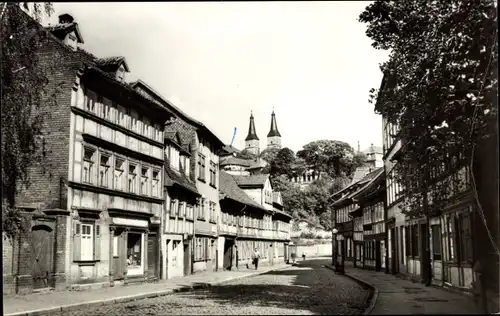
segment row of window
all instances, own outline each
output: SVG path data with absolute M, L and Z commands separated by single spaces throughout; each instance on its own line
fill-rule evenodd
M 443 231 L 441 225 L 431 225 L 431 237 L 432 254 L 433 260 L 443 260 L 454 262 L 467 263 L 471 263 L 473 258 L 472 249 L 473 249 L 471 231 L 471 214 L 468 210 L 457 215 L 445 216 L 445 230 Z M 421 254 L 422 248 L 421 241 L 419 237 L 421 232 L 419 225 L 405 226 L 406 244 L 405 243 L 406 252 L 406 256 L 412 258 L 419 258 Z
M 194 208 L 193 206 L 186 203 L 187 202 L 182 202 L 176 199 L 172 199 L 170 202 L 170 216 L 175 217 L 183 217 L 192 220 L 194 219 Z
M 160 124 L 152 123 L 149 119 L 138 114 L 134 109 L 126 108 L 100 95 L 98 95 L 93 91 L 86 89 L 84 103 L 84 109 L 100 117 L 130 130 L 136 133 L 156 141 L 163 143 L 163 128 Z
M 349 205 L 344 207 L 336 211 L 336 222 L 339 223 L 344 223 L 350 221 L 350 219 L 349 212 L 355 209 L 356 205 L 355 204 L 351 204 Z
M 270 204 L 274 203 L 273 202 L 272 191 L 266 190 L 264 190 L 264 195 L 265 195 L 264 197 L 265 203 Z
M 200 151 L 198 154 L 198 179 L 204 182 L 206 181 L 206 157 Z M 217 166 L 215 162 L 211 160 L 209 166 L 209 184 L 214 187 L 217 187 Z
M 188 178 L 190 175 L 190 159 L 189 157 L 185 155 L 181 155 L 178 149 L 172 146 L 167 145 L 165 149 L 166 158 L 167 158 L 171 167 L 175 170 L 183 172 Z
M 376 204 L 364 207 L 363 212 L 363 220 L 364 224 L 368 224 L 377 222 L 385 220 L 384 219 L 384 207 L 383 202 L 378 202 Z
M 84 145 L 83 155 L 82 182 L 110 189 L 148 196 L 161 197 L 161 170 L 145 163 L 139 161 L 135 161 L 108 151 L 106 151 L 90 145 Z

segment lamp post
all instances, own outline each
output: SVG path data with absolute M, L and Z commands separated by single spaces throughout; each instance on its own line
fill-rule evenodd
M 336 260 L 336 246 L 337 242 L 336 239 L 336 235 L 338 232 L 339 231 L 335 228 L 333 229 L 332 230 L 332 265 L 335 266 Z

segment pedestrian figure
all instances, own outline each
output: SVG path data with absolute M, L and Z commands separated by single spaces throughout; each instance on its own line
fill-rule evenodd
M 304 251 L 302 255 L 303 259 L 304 261 L 306 258 L 306 254 Z
M 291 253 L 292 264 L 293 263 L 295 263 L 296 255 L 295 253 Z
M 258 264 L 259 260 L 261 257 L 261 256 L 258 250 L 257 249 L 256 247 L 255 250 L 252 256 L 252 261 L 254 262 L 252 262 L 255 266 L 255 270 L 259 269 L 258 268 Z

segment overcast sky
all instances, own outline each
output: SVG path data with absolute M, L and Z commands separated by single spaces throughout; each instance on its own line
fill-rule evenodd
M 250 111 L 254 113 L 257 131 L 262 149 L 266 147 L 266 136 L 270 127 L 271 113 L 274 107 L 283 145 L 297 151 L 308 142 L 321 139 L 330 139 L 346 141 L 356 148 L 359 140 L 363 149 L 371 144 L 382 145 L 381 117 L 373 113 L 373 106 L 368 103 L 368 92 L 371 87 L 378 88 L 382 77 L 378 65 L 387 58 L 387 52 L 374 50 L 365 34 L 365 26 L 357 21 L 358 14 L 370 3 L 365 1 L 311 2 L 185 2 L 69 3 L 54 3 L 55 13 L 50 20 L 52 24 L 57 23 L 57 15 L 70 13 L 78 23 L 85 42 L 83 48 L 100 57 L 113 56 L 125 56 L 130 69 L 129 80 L 142 79 L 177 105 L 188 114 L 203 122 L 225 143 L 230 143 L 235 126 L 238 130 L 233 145 L 243 149 L 248 127 Z

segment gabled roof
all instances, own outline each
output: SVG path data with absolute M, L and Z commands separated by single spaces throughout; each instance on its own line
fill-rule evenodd
M 372 168 L 367 166 L 357 167 L 354 173 L 353 178 L 351 182 L 351 184 L 355 183 L 361 180 L 365 176 L 372 171 Z
M 363 195 L 368 194 L 368 195 L 373 192 L 373 190 L 377 188 L 377 184 L 381 183 L 381 180 L 383 180 L 385 176 L 384 168 L 380 168 L 375 171 L 369 174 L 370 176 L 369 178 L 367 174 L 367 176 L 362 187 L 352 194 L 350 198 L 354 200 L 356 200 Z
M 237 184 L 241 187 L 264 187 L 265 184 L 269 177 L 269 175 L 265 174 L 260 174 L 256 175 L 252 175 L 244 176 L 234 175 L 233 177 Z
M 226 172 L 221 170 L 219 176 L 219 187 L 221 199 L 227 198 L 237 202 L 263 210 L 267 210 L 257 203 L 251 198 L 241 189 L 239 187 L 235 180 L 231 175 Z
M 52 33 L 61 40 L 63 40 L 66 35 L 74 31 L 77 38 L 78 43 L 84 44 L 83 38 L 76 22 L 72 22 L 70 23 L 61 23 L 53 26 L 49 26 L 45 27 L 46 30 Z
M 165 172 L 165 184 L 168 186 L 172 186 L 176 185 L 195 194 L 196 195 L 200 195 L 195 185 L 183 171 L 179 171 L 173 170 L 168 162 L 164 166 Z
M 346 195 L 333 203 L 333 205 L 338 205 L 349 200 L 350 200 L 360 194 L 364 190 L 369 187 L 372 182 L 376 179 L 378 179 L 383 175 L 385 175 L 383 166 L 371 172 L 364 177 L 359 181 L 351 185 L 351 191 Z

